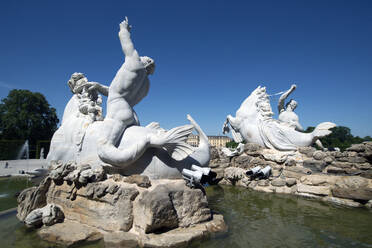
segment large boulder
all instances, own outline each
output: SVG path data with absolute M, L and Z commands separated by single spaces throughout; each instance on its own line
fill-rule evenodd
M 56 243 L 61 244 L 65 246 L 70 246 L 78 244 L 82 242 L 91 241 L 95 241 L 99 240 L 103 238 L 103 234 L 96 229 L 87 225 L 82 224 L 78 222 L 70 221 L 64 221 L 66 222 L 56 224 L 52 226 L 42 228 L 38 232 L 38 234 L 42 239 L 52 243 Z
M 108 231 L 127 231 L 132 228 L 133 218 L 133 202 L 139 193 L 135 185 L 122 182 L 118 183 L 110 179 L 103 182 L 90 183 L 86 186 L 77 189 L 65 182 L 62 185 L 52 184 L 47 195 L 47 202 L 56 204 L 61 207 L 67 219 Z
M 161 230 L 169 230 L 178 227 L 185 227 L 206 221 L 211 219 L 211 212 L 208 206 L 206 197 L 200 189 L 189 189 L 182 180 L 171 184 L 164 184 L 158 185 L 151 190 L 142 193 L 135 202 L 134 207 L 134 228 L 140 232 L 149 233 Z
M 372 179 L 368 179 L 360 177 L 352 176 L 348 177 L 344 176 L 346 177 L 339 177 L 332 189 L 332 194 L 337 197 L 349 199 L 360 200 L 367 201 L 372 199 Z

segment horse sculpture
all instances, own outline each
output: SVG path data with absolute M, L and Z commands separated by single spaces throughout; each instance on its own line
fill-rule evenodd
M 274 119 L 268 94 L 267 95 L 265 87 L 258 86 L 251 94 L 250 96 L 245 99 L 236 113 L 236 117 L 228 115 L 223 128 L 224 133 L 229 132 L 230 131 L 229 124 L 231 127 L 232 135 L 235 142 L 239 143 L 245 141 L 251 143 L 255 143 L 268 148 L 284 151 L 296 150 L 299 147 L 310 146 L 319 138 L 330 134 L 331 133 L 330 129 L 336 126 L 334 123 L 328 122 L 319 123 L 313 132 L 307 133 L 296 131 L 295 128 L 287 123 Z

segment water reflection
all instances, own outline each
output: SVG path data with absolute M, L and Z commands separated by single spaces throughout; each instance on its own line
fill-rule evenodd
M 253 191 L 237 187 L 221 186 L 207 188 L 208 197 L 211 208 L 223 214 L 229 227 L 229 231 L 226 237 L 218 239 L 210 240 L 206 242 L 193 244 L 193 247 L 307 247 L 372 247 L 372 211 L 365 209 L 353 209 L 342 207 L 333 206 L 316 200 L 311 200 L 288 195 L 272 194 Z

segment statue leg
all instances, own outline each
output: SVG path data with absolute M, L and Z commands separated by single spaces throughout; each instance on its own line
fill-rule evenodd
M 112 119 L 106 118 L 104 121 L 104 125 L 103 137 L 99 141 L 97 147 L 97 152 L 100 159 L 104 162 L 115 166 L 122 167 L 129 165 L 137 160 L 144 153 L 147 148 L 149 144 L 149 139 L 144 138 L 136 140 L 136 142 L 129 146 L 125 146 L 125 148 L 117 148 L 118 143 L 120 143 L 120 139 L 122 136 L 126 125 L 121 122 Z
M 227 118 L 228 124 L 229 122 L 231 127 L 231 131 L 233 138 L 234 142 L 238 143 L 242 143 L 244 140 L 242 136 L 238 130 L 237 128 L 238 122 L 237 118 L 235 118 L 230 115 L 228 115 Z
M 149 139 L 147 138 L 138 139 L 133 145 L 120 149 L 117 148 L 121 138 L 127 127 L 131 125 L 136 125 L 137 121 L 132 109 L 124 99 L 119 98 L 112 101 L 108 101 L 108 111 L 107 116 L 104 120 L 103 127 L 97 148 L 98 155 L 102 161 L 115 166 L 125 166 L 130 164 L 137 160 L 142 155 L 149 145 Z

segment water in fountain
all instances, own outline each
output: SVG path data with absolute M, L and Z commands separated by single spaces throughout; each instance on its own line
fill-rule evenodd
M 19 152 L 18 153 L 16 160 L 21 159 L 25 157 L 27 159 L 29 159 L 29 144 L 27 139 L 24 144 L 22 146 Z

